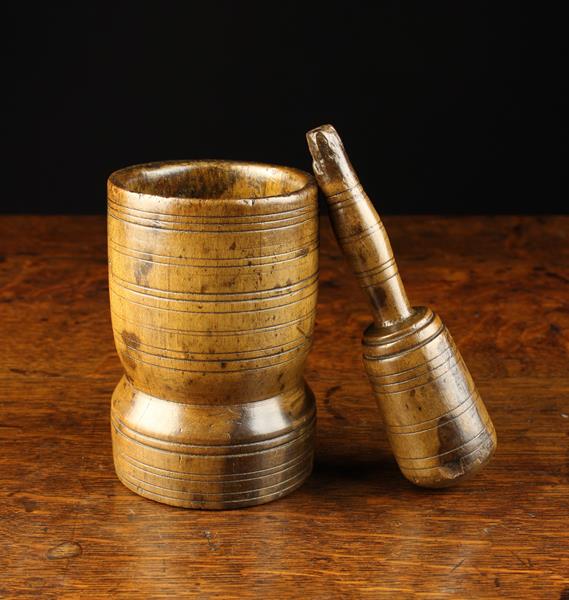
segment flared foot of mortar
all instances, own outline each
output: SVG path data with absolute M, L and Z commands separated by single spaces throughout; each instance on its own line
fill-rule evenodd
M 128 488 L 144 497 L 174 506 L 205 509 L 231 509 L 262 504 L 287 495 L 302 485 L 312 470 L 315 417 L 315 404 L 313 394 L 307 386 L 267 399 L 240 405 L 204 405 L 174 402 L 157 398 L 135 389 L 124 377 L 114 392 L 111 410 L 111 422 L 115 468 L 119 478 Z

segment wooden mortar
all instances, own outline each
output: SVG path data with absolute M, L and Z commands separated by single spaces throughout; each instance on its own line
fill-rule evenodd
M 257 505 L 279 498 L 302 485 L 312 468 L 315 409 L 314 397 L 303 379 L 304 363 L 311 345 L 317 295 L 318 261 L 317 187 L 312 176 L 294 169 L 261 164 L 220 161 L 154 163 L 130 167 L 113 173 L 108 182 L 108 230 L 110 297 L 115 342 L 125 373 L 113 394 L 111 415 L 115 469 L 123 484 L 143 496 L 172 505 L 195 508 L 220 509 Z

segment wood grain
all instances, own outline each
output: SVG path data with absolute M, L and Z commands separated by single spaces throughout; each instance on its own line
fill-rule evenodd
M 323 218 L 319 301 L 314 343 L 306 375 L 318 401 L 319 417 L 315 470 L 304 486 L 286 498 L 266 505 L 223 513 L 187 511 L 143 499 L 126 489 L 113 474 L 108 401 L 122 370 L 114 348 L 109 312 L 104 218 L 94 217 L 5 217 L 0 220 L 0 322 L 1 337 L 0 417 L 0 597 L 7 598 L 301 598 L 568 598 L 569 583 L 569 217 L 490 217 L 444 218 L 423 216 L 384 218 L 410 297 L 439 311 L 461 349 L 500 434 L 500 446 L 492 462 L 476 478 L 452 489 L 428 491 L 411 486 L 400 474 L 388 446 L 361 360 L 361 332 L 369 320 L 367 306 Z

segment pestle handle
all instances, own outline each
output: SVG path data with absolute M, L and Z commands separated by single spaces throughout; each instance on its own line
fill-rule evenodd
M 333 228 L 338 241 L 371 305 L 376 325 L 381 326 L 391 325 L 408 318 L 412 313 L 397 267 L 386 231 L 372 203 L 363 189 L 347 155 L 340 137 L 332 125 L 323 125 L 308 132 L 307 139 L 310 152 L 313 158 L 313 169 L 319 185 L 325 196 L 328 204 Z

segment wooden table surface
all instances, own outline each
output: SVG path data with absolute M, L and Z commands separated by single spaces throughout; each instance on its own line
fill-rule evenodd
M 367 307 L 332 237 L 328 222 L 322 219 L 321 280 L 317 326 L 307 376 L 318 400 L 318 443 L 314 473 L 306 484 L 287 498 L 263 506 L 227 512 L 202 512 L 168 507 L 136 496 L 119 483 L 113 472 L 108 401 L 122 371 L 113 346 L 108 303 L 105 227 L 104 217 L 5 217 L 0 220 L 0 441 L 0 597 L 83 598 L 408 598 L 569 598 L 569 217 L 485 217 L 447 218 L 418 216 L 385 218 L 410 297 L 417 304 L 428 304 L 438 310 L 454 335 L 497 427 L 499 441 L 497 454 L 486 470 L 462 486 L 437 492 L 415 488 L 400 475 L 389 451 L 360 358 L 360 336 L 369 319 Z

